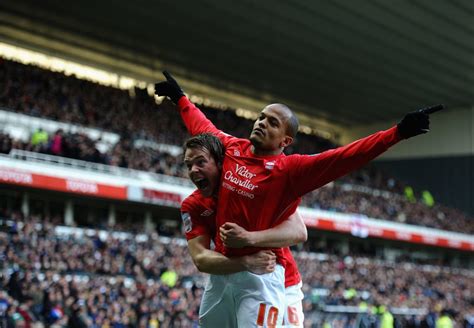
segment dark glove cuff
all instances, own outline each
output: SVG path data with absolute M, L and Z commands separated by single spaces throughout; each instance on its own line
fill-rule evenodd
M 401 123 L 398 123 L 397 126 L 397 133 L 401 140 L 402 139 L 407 139 L 406 133 L 403 133 L 406 131 L 403 131 L 403 127 Z
M 177 104 L 180 99 L 184 96 L 184 93 L 180 92 L 182 93 L 177 93 L 170 96 L 170 98 L 174 104 Z

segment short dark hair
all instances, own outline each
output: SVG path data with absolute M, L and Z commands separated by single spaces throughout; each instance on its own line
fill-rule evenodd
M 287 132 L 290 136 L 294 138 L 297 134 L 299 127 L 299 122 L 295 114 L 290 110 L 290 116 L 287 122 Z
M 298 131 L 299 127 L 299 122 L 296 116 L 293 112 L 287 105 L 280 103 L 275 103 L 271 105 L 273 106 L 274 105 L 278 106 L 286 111 L 288 115 L 288 118 L 286 122 L 286 133 L 293 138 L 295 137 Z
M 204 149 L 208 150 L 210 154 L 214 159 L 217 164 L 222 164 L 224 155 L 224 147 L 220 139 L 212 134 L 207 133 L 203 134 L 200 134 L 192 137 L 186 140 L 183 147 L 184 153 L 188 148 L 195 149 Z

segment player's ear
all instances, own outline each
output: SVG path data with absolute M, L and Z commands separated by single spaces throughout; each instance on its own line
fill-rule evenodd
M 281 143 L 280 141 L 280 147 L 285 148 L 292 144 L 293 140 L 293 138 L 287 135 L 288 136 L 285 136 L 283 140 L 282 141 Z

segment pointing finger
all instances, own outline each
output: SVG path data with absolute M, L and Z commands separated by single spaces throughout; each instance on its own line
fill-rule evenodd
M 168 81 L 174 81 L 174 79 L 168 71 L 163 71 L 163 74 Z
M 446 107 L 442 104 L 437 105 L 424 108 L 418 110 L 418 112 L 426 114 L 432 114 L 445 108 Z

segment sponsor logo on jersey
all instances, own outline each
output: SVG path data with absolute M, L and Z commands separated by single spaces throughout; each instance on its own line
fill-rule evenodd
M 236 185 L 244 188 L 251 191 L 259 187 L 251 183 L 251 179 L 255 177 L 257 175 L 254 173 L 250 172 L 246 166 L 237 164 L 236 163 L 235 174 L 231 171 L 230 170 L 225 172 L 224 175 L 224 179 Z
M 258 185 L 253 184 L 252 181 L 257 175 L 257 174 L 250 171 L 247 166 L 235 163 L 235 171 L 231 170 L 224 171 L 224 180 L 226 180 L 221 183 L 224 188 L 237 193 L 242 196 L 252 199 L 256 196 L 250 191 L 255 191 L 258 187 Z M 225 182 L 228 181 L 229 183 Z
M 269 170 L 272 170 L 274 168 L 275 164 L 275 162 L 271 161 L 269 161 L 265 163 L 265 168 Z
M 242 165 L 236 164 L 236 173 L 241 176 L 248 179 L 251 179 L 256 176 L 256 174 L 249 171 L 245 165 Z
M 180 214 L 182 218 L 184 231 L 187 233 L 191 232 L 192 228 L 192 223 L 190 214 L 186 212 L 184 212 Z
M 212 210 L 206 209 L 208 210 L 206 210 L 199 215 L 202 216 L 206 217 L 211 215 L 215 212 Z

